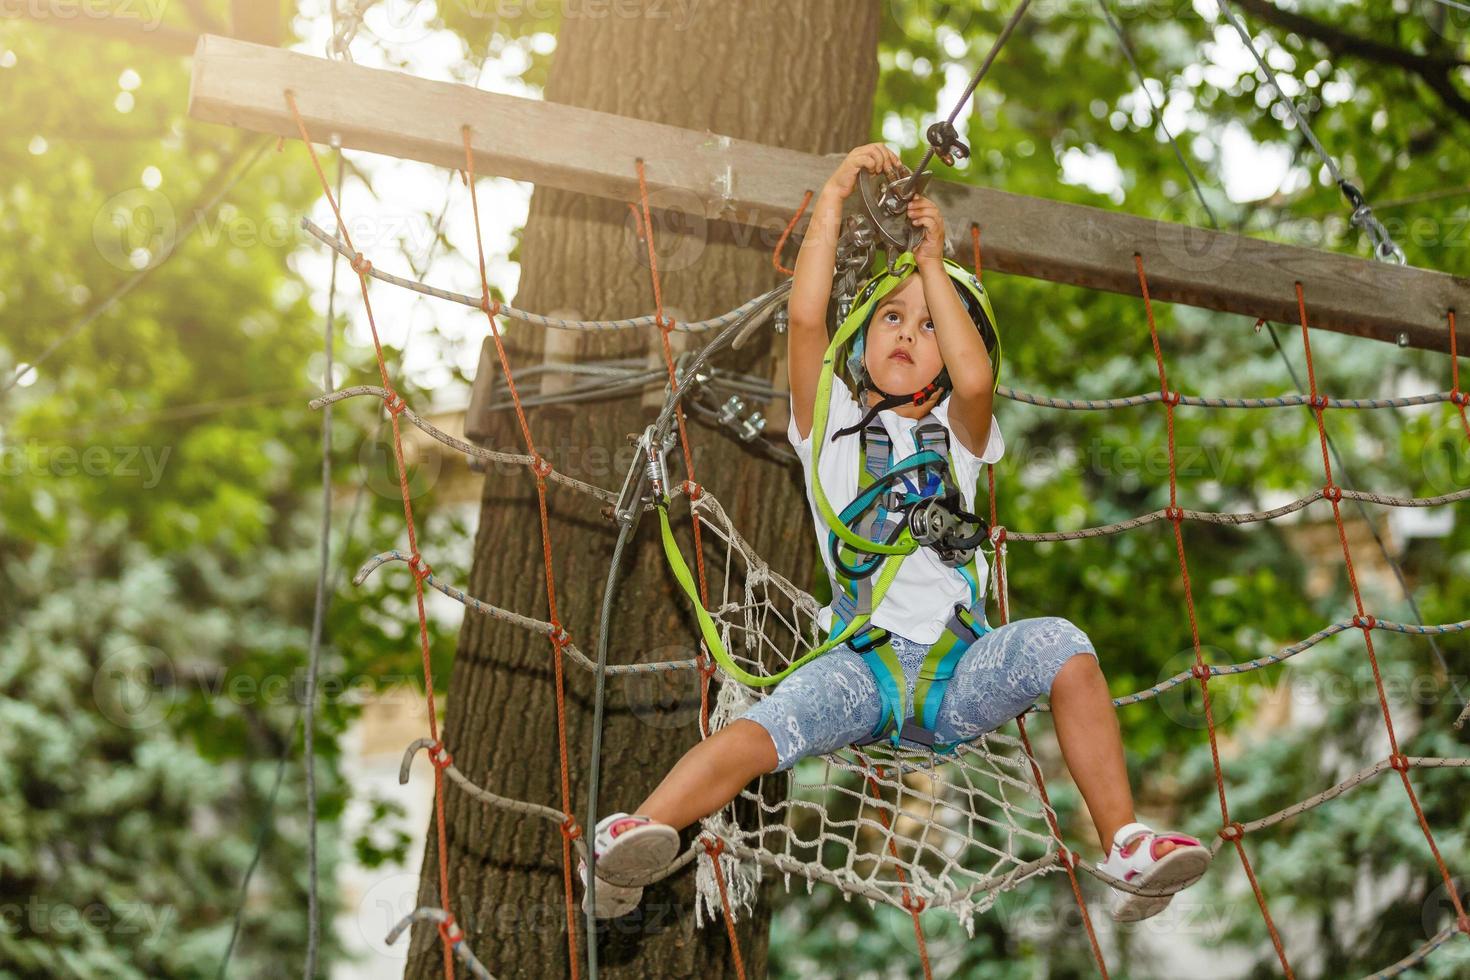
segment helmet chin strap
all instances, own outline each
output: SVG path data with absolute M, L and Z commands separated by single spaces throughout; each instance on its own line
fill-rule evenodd
M 950 381 L 946 367 L 933 381 L 918 391 L 907 395 L 890 394 L 877 387 L 865 370 L 863 382 L 865 390 L 872 390 L 881 396 L 880 400 L 870 407 L 862 419 L 853 425 L 835 432 L 832 441 L 842 436 L 862 430 L 882 410 L 889 409 L 905 404 L 921 405 L 937 391 L 949 391 Z

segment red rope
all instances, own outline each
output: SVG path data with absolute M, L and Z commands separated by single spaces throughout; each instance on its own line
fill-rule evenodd
M 398 419 L 408 406 L 391 384 L 368 292 L 372 263 L 355 249 L 291 90 L 284 94 L 347 248 L 353 252 L 352 269 L 357 273 L 391 424 L 414 581 L 434 769 L 440 900 L 448 920 L 437 929 L 442 941 L 446 977 L 454 977 L 453 946 L 464 939 L 450 908 L 447 836 L 443 771 L 453 762 L 439 735 L 423 584 L 433 571 L 419 552 Z M 1209 689 L 1211 674 L 1202 657 L 1199 631 L 1182 534 L 1183 509 L 1179 507 L 1174 413 L 1180 394 L 1169 389 L 1142 255 L 1134 255 L 1166 412 L 1170 469 L 1170 502 L 1166 512 L 1173 526 L 1196 662 L 1192 673 L 1200 681 L 1222 821 L 1219 836 L 1235 846 L 1287 978 L 1294 975 L 1243 843 L 1243 826 L 1230 818 Z M 1314 415 L 1322 451 L 1325 479 L 1323 497 L 1331 503 L 1356 611 L 1353 623 L 1362 630 L 1390 745 L 1390 763 L 1399 776 L 1456 911 L 1459 931 L 1470 933 L 1470 921 L 1411 782 L 1407 758 L 1400 751 L 1372 638 L 1375 619 L 1365 611 L 1340 508 L 1342 490 L 1334 484 L 1323 416 L 1328 399 L 1318 394 L 1303 287 L 1295 284 Z M 470 190 L 482 287 L 482 300 L 532 464 L 536 482 L 554 653 L 563 808 L 571 811 L 566 726 L 563 651 L 570 638 L 558 620 L 545 482 L 553 467 L 536 449 L 496 322 L 502 304 L 491 299 L 475 188 L 469 126 L 462 127 L 467 168 L 460 173 Z M 1102 976 L 1107 978 L 1107 967 L 1074 870 L 1075 858 L 1061 836 L 1022 716 L 1016 719 L 1047 814 Z M 642 214 L 631 204 L 641 239 L 646 243 L 664 356 L 671 384 L 677 387 L 669 334 L 675 324 L 664 315 L 643 161 L 637 160 Z M 562 822 L 564 879 L 570 960 L 574 980 L 579 968 L 571 871 L 571 842 L 582 834 L 573 817 Z M 718 857 L 725 843 L 705 841 L 721 896 L 738 974 L 744 978 L 744 967 Z M 1460 391 L 1455 311 L 1448 311 L 1452 373 L 1451 401 L 1470 437 L 1466 394 Z M 926 903 L 912 895 L 901 867 L 902 905 L 911 914 L 926 978 L 933 976 L 919 915 Z M 701 643 L 701 728 L 708 734 L 709 688 L 715 665 Z M 699 497 L 682 406 L 676 413 L 688 479 L 684 485 L 692 501 Z M 692 520 L 702 602 L 708 603 L 708 591 L 698 519 Z M 788 224 L 773 254 L 773 266 L 789 275 L 779 260 L 782 248 L 811 200 L 808 191 L 800 208 Z M 1001 623 L 1008 622 L 1004 564 L 996 562 Z M 1005 530 L 996 526 L 995 474 L 988 468 L 991 526 L 998 529 L 997 548 Z M 971 225 L 976 275 L 983 275 L 979 225 Z M 888 840 L 889 853 L 898 858 L 894 841 Z M 879 809 L 885 829 L 890 821 Z
M 1048 826 L 1060 849 L 1060 857 L 1086 930 L 1093 955 L 1103 980 L 1109 980 L 1109 971 L 1076 874 L 1073 857 L 1064 840 L 1052 809 L 1044 777 L 1035 759 L 1026 729 L 1024 713 L 1016 718 L 1022 742 L 1045 809 Z M 990 525 L 995 535 L 994 544 L 996 557 L 993 572 L 997 577 L 997 590 L 1000 620 L 1003 625 L 1009 622 L 1007 594 L 1006 566 L 998 557 L 1006 538 L 1005 528 L 997 523 L 996 481 L 993 467 L 987 465 Z M 971 224 L 976 274 L 978 278 L 983 272 L 978 225 Z
M 923 898 L 914 899 L 907 883 L 907 876 L 901 864 L 895 864 L 895 870 L 901 885 L 901 905 L 911 916 L 925 980 L 932 980 L 932 968 L 928 954 L 926 937 L 919 916 L 925 905 Z M 873 766 L 876 777 L 871 773 L 867 774 L 867 785 L 871 787 L 875 797 L 882 803 L 882 788 L 876 780 L 884 775 L 883 766 Z M 901 860 L 894 840 L 891 834 L 887 837 L 887 850 L 897 863 Z M 890 829 L 890 821 L 885 809 L 880 805 L 877 809 L 878 815 L 885 830 Z
M 1102 978 L 1108 980 L 1109 974 L 1104 956 L 1077 878 L 1073 853 L 1066 846 L 1050 802 L 1043 775 L 1035 759 L 1025 725 L 1024 713 L 1016 718 L 1022 741 L 1045 808 L 1046 818 L 1050 830 L 1060 849 L 1059 857 L 1066 872 L 1089 939 L 1092 952 Z
M 1459 370 L 1457 344 L 1456 312 L 1452 309 L 1448 313 L 1448 320 L 1450 343 L 1450 354 L 1452 374 L 1451 402 L 1456 408 L 1468 438 L 1470 438 L 1470 418 L 1467 418 L 1466 405 L 1470 400 L 1470 396 L 1460 390 Z
M 1231 824 L 1209 689 L 1210 673 L 1202 655 L 1199 631 L 1182 534 L 1182 508 L 1178 508 L 1176 447 L 1174 413 L 1179 397 L 1169 391 L 1157 326 L 1142 257 L 1135 253 L 1135 261 L 1166 410 L 1169 463 L 1170 498 L 1169 515 L 1174 534 L 1195 658 L 1194 673 L 1200 684 L 1223 828 Z M 1261 912 L 1285 975 L 1291 979 L 1294 974 L 1286 956 L 1283 943 L 1268 909 L 1267 903 L 1241 839 L 1237 836 L 1232 841 Z
M 1398 773 L 1456 912 L 1458 926 L 1463 931 L 1470 931 L 1464 907 L 1413 787 L 1409 775 L 1409 767 L 1400 750 L 1380 671 L 1372 636 L 1374 617 L 1366 616 L 1341 512 L 1339 495 L 1330 497 L 1356 611 L 1353 623 L 1361 628 L 1390 745 L 1390 762 Z M 1322 451 L 1327 487 L 1334 485 L 1323 415 L 1326 399 L 1318 399 L 1303 286 L 1298 281 L 1295 285 L 1305 355 L 1316 424 Z M 1452 362 L 1454 362 L 1454 315 L 1452 310 L 1450 316 Z M 1458 391 L 1458 365 L 1453 370 L 1453 388 Z
M 656 320 L 660 329 L 663 353 L 672 392 L 679 389 L 668 333 L 674 328 L 672 319 L 666 326 L 662 300 L 661 282 L 659 277 L 643 160 L 639 158 L 636 162 L 638 174 L 643 224 L 656 310 Z M 701 637 L 697 661 L 700 665 L 701 681 L 701 708 L 700 725 L 705 738 L 710 734 L 708 725 L 710 680 L 714 672 L 714 664 Z M 705 568 L 700 524 L 691 511 L 691 520 L 701 603 L 708 606 L 708 587 Z M 676 418 L 689 484 L 697 487 L 682 403 L 676 406 Z
M 712 841 L 708 835 L 700 838 L 705 847 L 711 863 L 714 876 L 719 889 L 727 932 L 731 945 L 738 977 L 743 980 L 746 974 L 737 935 L 731 914 L 731 910 L 724 877 L 718 857 L 725 847 L 724 839 L 716 837 Z
M 651 280 L 662 345 L 671 391 L 679 389 L 669 337 L 674 321 L 666 324 L 648 199 L 644 161 L 640 158 L 636 160 Z M 709 689 L 715 667 L 701 637 L 698 661 L 700 666 L 701 700 L 700 727 L 705 736 L 709 734 Z M 691 495 L 691 519 L 701 602 L 707 608 L 709 600 L 700 524 L 692 509 L 695 496 Z M 676 405 L 676 417 L 687 477 L 686 486 L 698 489 L 682 404 Z M 721 881 L 721 892 L 728 932 L 737 969 L 743 980 L 745 969 L 717 861 L 714 862 L 717 879 Z
M 783 266 L 780 261 L 781 254 L 790 235 L 804 213 L 812 197 L 812 193 L 809 189 L 805 194 L 801 205 L 795 215 L 791 218 L 773 250 L 772 261 L 776 270 L 789 276 L 794 275 L 794 269 L 789 269 Z
M 533 459 L 532 468 L 535 478 L 549 614 L 553 629 L 549 637 L 553 650 L 562 808 L 566 814 L 572 813 L 565 699 L 564 651 L 569 636 L 559 620 L 556 598 L 556 586 L 546 498 L 546 479 L 553 467 L 537 450 L 513 378 L 513 372 L 498 329 L 499 302 L 491 305 L 485 253 L 475 186 L 474 157 L 471 145 L 471 127 L 465 124 L 461 130 L 466 160 L 466 183 L 470 192 L 482 289 L 481 309 L 485 313 L 528 452 Z M 569 958 L 573 980 L 579 976 L 580 961 L 576 937 L 577 916 L 572 879 L 572 841 L 580 833 L 571 817 L 561 825 L 563 860 L 564 898 Z
M 440 743 L 423 587 L 424 574 L 418 574 L 418 566 L 423 560 L 418 550 L 399 423 L 403 403 L 391 384 L 367 288 L 372 265 L 353 247 L 347 227 L 321 165 L 292 91 L 286 90 L 285 97 L 346 245 L 355 255 L 351 266 L 357 274 L 371 333 L 392 427 L 396 463 L 409 540 L 415 592 L 430 734 L 436 745 Z M 443 770 L 437 764 L 434 768 L 435 794 L 435 815 L 438 849 L 440 906 L 452 918 L 448 873 L 447 840 Z M 454 980 L 453 944 L 442 928 L 440 933 L 446 977 Z

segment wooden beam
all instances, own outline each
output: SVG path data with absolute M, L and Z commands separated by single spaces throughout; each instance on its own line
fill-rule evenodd
M 159 19 L 163 7 L 146 4 L 134 4 L 115 13 L 95 9 L 96 5 L 87 3 L 38 0 L 27 0 L 27 2 L 9 4 L 0 2 L 0 19 L 27 19 L 42 24 L 105 37 L 122 39 L 168 53 L 183 55 L 193 54 L 203 35 L 162 24 Z
M 194 118 L 290 137 L 298 135 L 283 93 L 292 89 L 311 134 L 325 143 L 336 132 L 347 147 L 455 168 L 464 166 L 461 126 L 470 125 L 476 171 L 623 201 L 638 199 L 636 159 L 644 159 L 652 204 L 707 220 L 727 220 L 770 248 L 806 192 L 819 190 L 838 160 L 549 102 L 524 99 L 212 36 L 202 36 L 195 56 L 189 111 Z M 1303 282 L 1312 326 L 1424 349 L 1448 351 L 1447 311 L 1454 307 L 1470 321 L 1470 280 L 1418 268 L 1392 266 L 1340 254 L 1285 245 L 1114 212 L 935 180 L 927 193 L 941 205 L 959 255 L 967 255 L 970 222 L 981 227 L 987 270 L 1137 296 L 1140 292 L 1134 254 L 1143 255 L 1154 299 L 1294 324 L 1297 320 L 1294 282 Z M 1470 328 L 1461 327 L 1460 348 L 1470 352 Z

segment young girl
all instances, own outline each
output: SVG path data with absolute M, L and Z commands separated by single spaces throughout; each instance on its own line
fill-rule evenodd
M 1187 834 L 1158 834 L 1135 819 L 1116 716 L 1096 654 L 1087 636 L 1065 618 L 1025 618 L 991 629 L 983 620 L 987 563 L 974 560 L 969 574 L 925 546 L 907 556 L 882 592 L 870 591 L 864 604 L 846 592 L 853 578 L 838 575 L 813 485 L 813 459 L 822 494 L 840 507 L 859 496 L 865 462 L 873 473 L 872 445 L 888 452 L 890 478 L 910 454 L 940 439 L 965 512 L 971 511 L 981 464 L 999 460 L 1005 445 L 991 412 L 997 380 L 990 353 L 1000 351 L 988 301 L 977 279 L 943 258 L 944 224 L 936 204 L 918 195 L 909 203 L 909 220 L 925 232 L 921 243 L 859 292 L 851 317 L 865 318 L 847 363 L 863 401 L 855 400 L 842 383 L 830 383 L 820 447 L 812 439 L 823 363 L 829 344 L 826 323 L 842 207 L 862 171 L 899 177 L 900 159 L 881 143 L 853 149 L 823 187 L 800 250 L 789 305 L 790 438 L 804 466 L 809 499 L 836 600 L 819 614 L 819 624 L 834 637 L 867 605 L 874 635 L 886 642 L 883 664 L 902 668 L 903 684 L 879 667 L 868 629 L 798 668 L 748 712 L 690 749 L 632 815 L 618 811 L 599 821 L 593 842 L 599 872 L 649 871 L 665 865 L 679 852 L 679 830 L 723 807 L 757 776 L 789 769 L 801 758 L 888 736 L 898 743 L 944 751 L 993 730 L 1048 695 L 1062 755 L 1086 803 L 1106 857 L 1098 866 L 1112 876 L 1168 894 L 1149 898 L 1114 889 L 1112 915 L 1121 922 L 1145 918 L 1167 907 L 1173 893 L 1199 880 L 1211 859 L 1209 850 Z M 622 916 L 637 906 L 643 889 L 615 886 L 598 877 L 595 915 Z M 954 672 L 935 700 L 931 681 L 919 681 L 927 653 L 942 644 Z M 916 693 L 928 709 L 912 711 Z

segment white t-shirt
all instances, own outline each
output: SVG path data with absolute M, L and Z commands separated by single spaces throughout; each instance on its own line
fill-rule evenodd
M 945 565 L 930 548 L 920 547 L 903 561 L 881 603 L 873 611 L 870 623 L 917 642 L 931 644 L 940 637 L 956 603 L 970 605 L 970 587 L 959 569 Z M 826 439 L 820 458 L 820 480 L 829 503 L 838 514 L 857 496 L 861 449 L 859 434 L 853 432 L 832 442 L 832 434 L 861 420 L 866 412 L 853 397 L 845 382 L 833 377 Z M 993 418 L 984 455 L 977 459 L 955 435 L 948 422 L 948 396 L 923 419 L 910 419 L 891 410 L 880 411 L 874 419 L 882 423 L 892 441 L 894 467 L 916 452 L 912 431 L 921 421 L 938 420 L 949 432 L 950 460 L 953 478 L 959 485 L 965 510 L 975 513 L 974 496 L 981 463 L 993 464 L 1003 456 L 1004 443 L 998 423 Z M 830 580 L 834 572 L 827 526 L 818 511 L 811 485 L 812 438 L 800 438 L 793 408 L 786 433 L 803 465 L 806 493 L 822 557 Z M 978 591 L 984 596 L 990 571 L 985 556 L 977 551 Z M 830 604 L 819 612 L 818 621 L 825 635 L 831 631 L 832 609 Z

